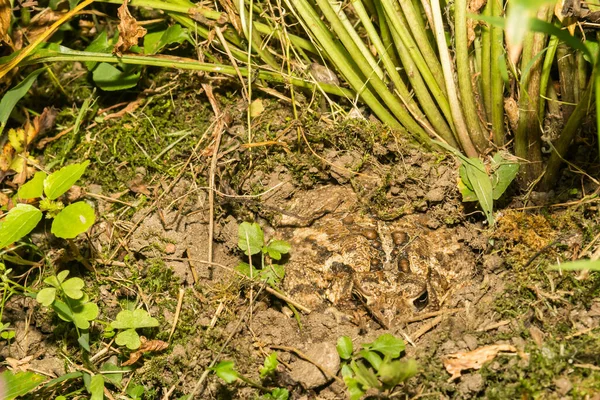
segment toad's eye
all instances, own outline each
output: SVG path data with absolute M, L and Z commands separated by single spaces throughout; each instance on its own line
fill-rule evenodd
M 424 290 L 417 298 L 413 300 L 413 304 L 415 308 L 419 311 L 423 309 L 427 306 L 429 302 L 428 291 Z

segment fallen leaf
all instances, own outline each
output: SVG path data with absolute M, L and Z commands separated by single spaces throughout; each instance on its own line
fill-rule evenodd
M 115 45 L 113 53 L 120 57 L 123 53 L 128 51 L 133 46 L 138 45 L 138 40 L 146 34 L 146 29 L 138 25 L 138 23 L 136 19 L 132 17 L 127 6 L 128 0 L 124 0 L 122 6 L 119 7 L 118 12 L 118 16 L 120 21 L 119 26 L 119 36 L 118 41 Z
M 0 41 L 4 41 L 9 42 L 10 38 L 8 35 L 8 31 L 10 27 L 10 25 L 12 14 L 10 0 L 0 0 Z
M 264 107 L 261 99 L 256 99 L 251 103 L 250 108 L 250 114 L 253 118 L 258 116 L 264 111 Z
M 30 43 L 36 40 L 40 35 L 44 34 L 51 25 L 57 21 L 66 14 L 67 11 L 54 11 L 50 8 L 46 8 L 34 16 L 31 20 L 28 26 L 24 29 L 22 33 L 27 39 Z
M 463 370 L 474 369 L 480 369 L 483 364 L 494 359 L 499 352 L 512 352 L 516 354 L 517 350 L 514 346 L 505 344 L 493 345 L 481 347 L 469 352 L 462 352 L 450 354 L 443 361 L 444 366 L 448 372 L 452 375 L 449 379 L 449 382 L 460 377 Z
M 138 361 L 142 357 L 143 353 L 148 352 L 157 352 L 165 350 L 169 345 L 168 343 L 160 340 L 152 340 L 148 341 L 145 337 L 141 336 L 140 338 L 141 344 L 140 348 L 134 352 L 130 353 L 129 359 L 121 365 L 126 366 L 132 365 Z

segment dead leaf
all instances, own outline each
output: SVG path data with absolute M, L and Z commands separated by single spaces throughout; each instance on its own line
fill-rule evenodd
M 22 33 L 27 39 L 30 43 L 36 40 L 38 37 L 46 32 L 50 26 L 64 16 L 67 11 L 54 11 L 50 8 L 46 8 L 34 16 L 31 20 L 29 25 L 24 29 Z
M 143 181 L 143 177 L 139 175 L 136 176 L 136 177 L 128 182 L 127 183 L 127 187 L 133 192 L 137 194 L 141 193 L 147 196 L 151 196 L 151 192 L 149 191 L 147 186 Z
M 147 341 L 146 337 L 140 336 L 141 344 L 140 348 L 134 352 L 130 353 L 130 356 L 128 360 L 121 365 L 126 366 L 132 365 L 138 361 L 142 357 L 143 353 L 148 352 L 157 352 L 165 350 L 169 345 L 168 343 L 160 340 L 153 340 Z
M 10 39 L 8 32 L 10 25 L 12 14 L 10 0 L 0 0 L 0 41 L 4 41 L 8 42 Z
M 452 375 L 449 379 L 448 382 L 460 377 L 463 370 L 474 369 L 480 369 L 483 364 L 494 359 L 499 352 L 512 352 L 516 354 L 517 350 L 514 346 L 506 344 L 499 345 L 495 345 L 485 346 L 469 352 L 461 352 L 448 355 L 443 361 L 444 366 L 448 372 Z
M 264 108 L 263 103 L 261 99 L 256 99 L 251 103 L 250 108 L 250 114 L 252 118 L 259 116 L 264 110 Z
M 136 19 L 132 17 L 127 6 L 128 1 L 124 0 L 122 6 L 119 7 L 118 12 L 118 16 L 120 21 L 119 26 L 119 38 L 114 48 L 113 53 L 120 57 L 123 53 L 128 51 L 133 46 L 138 45 L 138 40 L 146 34 L 146 29 L 138 25 L 138 23 Z
M 35 357 L 30 355 L 25 357 L 20 360 L 15 359 L 10 357 L 6 357 L 5 361 L 10 367 L 13 372 L 17 372 L 20 371 L 24 372 L 28 370 L 30 366 L 29 362 L 34 359 L 34 358 Z

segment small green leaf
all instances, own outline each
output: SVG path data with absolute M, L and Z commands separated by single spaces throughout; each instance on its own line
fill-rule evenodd
M 357 354 L 361 357 L 368 361 L 371 366 L 377 371 L 378 371 L 383 361 L 383 360 L 379 354 L 373 351 L 366 350 L 362 350 Z
M 63 209 L 53 220 L 51 231 L 54 235 L 61 238 L 70 239 L 74 238 L 78 235 L 87 231 L 95 222 L 95 211 L 86 203 L 82 201 L 71 204 Z
M 140 76 L 140 72 L 134 72 L 136 73 L 122 71 L 110 64 L 102 62 L 94 70 L 92 76 L 95 83 L 104 91 L 115 91 L 128 89 L 136 86 Z
M 260 280 L 265 281 L 271 286 L 277 285 L 283 278 L 285 274 L 285 271 L 283 266 L 276 264 L 272 264 L 267 266 L 259 272 Z
M 287 254 L 292 246 L 289 243 L 281 240 L 274 240 L 267 245 L 266 250 L 270 257 L 276 260 L 281 260 L 281 254 Z
M 516 161 L 511 161 L 510 156 L 503 152 L 497 152 L 492 159 L 492 168 L 493 172 L 491 177 L 493 189 L 493 199 L 498 200 L 506 190 L 511 183 L 516 177 L 518 173 L 520 165 Z
M 134 400 L 142 400 L 142 397 L 145 390 L 143 386 L 141 385 L 134 385 L 136 386 L 132 386 L 127 389 L 127 394 Z
M 59 272 L 56 277 L 58 284 L 59 285 L 55 285 L 49 282 L 46 283 L 49 283 L 58 288 L 62 282 L 64 282 L 67 276 L 69 275 L 70 271 L 68 270 L 64 270 L 60 272 Z M 54 277 L 50 277 L 48 279 L 50 282 L 50 279 Z
M 378 337 L 374 342 L 370 343 L 366 343 L 362 345 L 365 349 L 373 351 L 377 351 L 384 355 L 384 356 L 388 356 L 393 359 L 399 357 L 401 353 L 405 348 L 405 344 L 403 340 L 396 337 L 390 334 L 383 334 Z
M 158 321 L 155 318 L 151 317 L 147 311 L 142 309 L 137 309 L 133 311 L 127 310 L 120 311 L 117 316 L 116 320 L 111 323 L 111 326 L 115 329 L 131 329 L 151 327 L 155 327 L 159 325 Z
M 283 388 L 275 388 L 269 393 L 267 398 L 270 400 L 288 400 L 289 398 L 289 392 L 287 389 Z
M 473 202 L 477 201 L 477 197 L 468 179 L 466 171 L 464 164 L 461 164 L 459 168 L 459 172 L 458 187 L 462 195 L 462 202 Z
M 491 181 L 481 160 L 476 158 L 470 158 L 469 163 L 465 163 L 465 168 L 468 179 L 477 197 L 479 203 L 485 215 L 490 226 L 494 224 L 493 213 L 493 190 Z
M 56 300 L 51 304 L 52 308 L 62 320 L 69 322 L 73 322 L 73 313 L 69 307 L 65 303 L 60 300 Z
M 182 28 L 179 24 L 174 24 L 165 30 L 156 32 L 147 33 L 144 37 L 144 53 L 148 55 L 151 54 L 155 54 L 161 51 L 165 47 L 171 44 L 177 43 L 180 44 L 189 39 L 187 29 Z
M 85 286 L 84 281 L 80 278 L 74 277 L 63 282 L 61 286 L 65 294 L 69 297 L 73 299 L 79 299 L 83 297 L 83 292 L 80 290 Z
M 278 365 L 277 354 L 276 352 L 272 352 L 270 355 L 265 358 L 264 362 L 264 366 L 260 368 L 260 377 L 263 378 L 275 372 Z
M 77 341 L 81 348 L 85 350 L 87 353 L 91 352 L 90 346 L 89 343 L 89 332 L 84 332 L 86 333 L 82 333 L 81 336 L 78 337 Z
M 107 53 L 111 53 L 114 47 L 113 41 L 108 39 L 106 30 L 104 30 L 94 38 L 94 39 L 85 49 L 86 52 Z M 89 61 L 85 63 L 86 68 L 90 71 L 92 71 L 98 63 Z
M 47 379 L 44 376 L 36 374 L 32 372 L 22 372 L 14 373 L 6 369 L 0 376 L 0 389 L 2 389 L 2 400 L 12 400 L 18 397 L 29 393 Z
M 35 70 L 31 73 L 23 80 L 13 87 L 13 88 L 6 92 L 0 101 L 0 134 L 2 134 L 11 113 L 18 102 L 29 90 L 37 78 L 39 74 L 43 72 L 47 67 L 46 67 Z
M 376 376 L 373 371 L 365 366 L 362 362 L 358 362 L 352 361 L 350 365 L 355 375 L 355 379 L 366 389 L 371 388 L 380 388 L 380 384 Z
M 403 382 L 416 375 L 418 368 L 416 361 L 411 359 L 409 360 L 400 360 L 383 362 L 378 371 L 379 379 L 388 387 L 393 387 Z
M 120 385 L 122 381 L 123 377 L 123 369 L 116 365 L 110 362 L 106 362 L 101 365 L 100 371 L 105 372 L 103 375 L 107 381 L 111 383 L 116 385 Z M 106 373 L 106 372 L 116 371 L 113 373 Z
M 104 400 L 104 378 L 101 374 L 97 374 L 92 377 L 90 382 L 89 389 L 91 395 L 90 400 Z
M 234 382 L 238 379 L 238 374 L 234 367 L 234 361 L 221 361 L 215 366 L 209 369 L 214 371 L 218 377 L 225 381 L 226 383 L 230 384 Z
M 350 396 L 349 395 L 350 400 L 357 400 L 361 399 L 365 392 L 361 387 L 361 386 L 357 380 L 351 377 L 344 377 L 344 381 L 349 392 Z
M 73 164 L 66 166 L 48 176 L 44 182 L 44 192 L 47 198 L 51 200 L 55 200 L 70 189 L 81 177 L 85 172 L 86 169 L 89 164 L 89 160 L 84 161 L 86 162 Z
M 126 346 L 129 350 L 134 350 L 140 347 L 141 343 L 138 333 L 133 329 L 127 329 L 122 331 L 118 334 L 115 339 L 116 344 L 120 346 Z
M 36 300 L 41 304 L 47 307 L 48 307 L 54 302 L 56 294 L 56 289 L 54 288 L 44 288 L 38 292 L 36 296 Z
M 19 240 L 31 232 L 38 224 L 42 217 L 42 212 L 33 206 L 26 204 L 18 204 L 8 212 L 2 221 L 0 221 L 0 250 L 11 244 Z
M 250 278 L 255 278 L 259 275 L 260 271 L 255 268 L 253 265 L 251 270 L 249 263 L 241 262 L 235 267 L 235 270 L 244 275 Z M 252 275 L 251 273 L 252 270 Z
M 339 355 L 342 359 L 347 360 L 351 358 L 353 353 L 353 346 L 352 339 L 348 336 L 343 336 L 338 339 L 336 347 L 337 351 Z
M 9 340 L 15 337 L 15 331 L 4 331 L 0 333 L 0 338 L 4 339 L 5 340 Z
M 252 223 L 244 222 L 239 226 L 238 233 L 238 245 L 240 249 L 244 251 L 245 254 L 249 256 L 260 253 L 264 244 L 264 236 L 263 232 L 261 228 L 257 223 Z
M 34 177 L 20 187 L 18 191 L 18 197 L 21 199 L 32 199 L 41 197 L 43 193 L 44 185 L 44 181 L 48 175 L 44 171 L 39 171 L 35 173 Z

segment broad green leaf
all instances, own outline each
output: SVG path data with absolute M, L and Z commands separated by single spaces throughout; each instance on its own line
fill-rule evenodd
M 10 244 L 19 240 L 31 232 L 39 223 L 42 217 L 42 212 L 35 207 L 27 204 L 18 204 L 13 208 L 12 208 L 0 222 L 0 249 L 4 248 Z
M 106 30 L 104 30 L 94 38 L 94 39 L 85 49 L 86 52 L 111 53 L 114 47 L 114 42 L 111 40 L 109 40 L 107 35 Z M 85 63 L 86 68 L 90 71 L 92 71 L 98 63 L 89 61 Z
M 287 254 L 292 246 L 289 243 L 281 240 L 273 240 L 266 246 L 266 251 L 270 257 L 276 260 L 281 260 L 281 254 Z
M 65 294 L 69 297 L 73 299 L 79 299 L 84 296 L 81 290 L 84 286 L 84 281 L 80 278 L 74 277 L 63 282 L 61 286 Z
M 51 380 L 44 385 L 45 388 L 49 388 L 55 385 L 65 382 L 69 380 L 78 379 L 82 377 L 83 373 L 79 371 L 75 372 L 72 372 Z
M 0 102 L 0 134 L 2 134 L 10 115 L 15 106 L 21 98 L 25 96 L 40 73 L 42 73 L 46 68 L 46 67 L 35 70 L 31 73 L 22 81 L 14 87 L 5 93 Z
M 47 307 L 48 307 L 54 302 L 56 294 L 56 289 L 54 288 L 44 288 L 38 292 L 36 296 L 36 300 L 41 304 Z
M 276 264 L 272 264 L 264 267 L 264 269 L 260 271 L 259 276 L 260 276 L 260 280 L 265 281 L 271 286 L 277 285 L 283 278 L 285 274 L 285 271 L 283 266 Z
M 120 385 L 122 381 L 123 377 L 123 369 L 116 365 L 110 362 L 106 362 L 101 365 L 100 371 L 105 372 L 103 375 L 107 381 L 111 383 L 116 385 Z M 113 373 L 106 373 L 106 372 L 116 371 Z
M 71 309 L 65 303 L 60 300 L 56 300 L 52 303 L 52 307 L 59 317 L 60 318 L 65 321 L 69 322 L 73 322 L 73 313 Z
M 34 389 L 47 379 L 44 376 L 30 372 L 20 372 L 14 373 L 6 369 L 0 376 L 0 388 L 2 396 L 2 400 L 11 400 L 23 395 L 30 393 Z
M 126 346 L 129 350 L 134 350 L 140 347 L 141 343 L 138 333 L 133 329 L 127 329 L 120 332 L 116 335 L 115 342 L 120 346 Z
M 270 355 L 265 358 L 264 362 L 264 366 L 260 368 L 260 377 L 263 378 L 273 373 L 276 369 L 278 365 L 277 354 L 276 352 L 272 352 Z
M 127 310 L 120 311 L 117 316 L 116 320 L 111 323 L 112 329 L 130 329 L 151 327 L 155 327 L 159 325 L 158 321 L 155 318 L 151 317 L 147 311 L 142 309 L 137 309 L 133 311 Z
M 342 377 L 353 377 L 354 374 L 351 367 L 346 363 L 343 363 L 341 369 L 341 373 Z
M 397 338 L 391 334 L 383 334 L 378 337 L 374 342 L 370 343 L 366 343 L 362 345 L 364 349 L 381 352 L 385 356 L 393 358 L 398 358 L 402 352 L 405 348 L 405 344 L 403 340 L 399 338 Z
M 377 371 L 378 371 L 383 361 L 382 357 L 377 353 L 375 351 L 363 350 L 362 350 L 357 354 L 361 357 L 368 361 L 371 366 Z
M 234 361 L 220 361 L 216 366 L 211 368 L 216 374 L 216 375 L 227 383 L 230 384 L 234 382 L 238 379 L 238 374 L 234 367 Z
M 336 348 L 339 355 L 342 359 L 347 360 L 351 358 L 353 353 L 353 344 L 351 338 L 348 336 L 342 336 L 338 339 L 337 343 Z
M 31 180 L 21 186 L 18 191 L 18 197 L 21 199 L 32 199 L 41 197 L 43 193 L 44 181 L 48 175 L 42 171 L 38 171 Z
M 96 374 L 91 378 L 90 387 L 90 393 L 91 395 L 90 400 L 104 400 L 104 377 L 100 374 Z
M 393 387 L 403 382 L 416 375 L 418 368 L 416 361 L 410 359 L 408 360 L 400 360 L 383 362 L 378 371 L 379 378 L 387 387 Z
M 86 232 L 95 222 L 95 212 L 88 204 L 82 201 L 68 205 L 53 220 L 51 231 L 55 236 L 66 239 L 70 239 L 74 238 L 80 234 Z
M 250 278 L 256 278 L 260 273 L 259 269 L 258 271 L 253 265 L 251 269 L 249 264 L 244 262 L 240 262 L 235 268 L 235 270 L 246 276 Z
M 600 271 L 600 260 L 595 260 L 583 259 L 577 261 L 562 263 L 564 264 L 554 265 L 549 268 L 552 270 L 575 271 L 583 270 Z
M 249 256 L 260 253 L 263 247 L 264 243 L 264 235 L 262 230 L 260 226 L 256 223 L 243 222 L 238 229 L 238 245 L 240 249 L 244 251 L 245 254 Z
M 465 163 L 465 169 L 469 182 L 478 198 L 478 201 L 485 215 L 490 226 L 492 226 L 494 222 L 493 215 L 493 190 L 491 181 L 481 160 L 475 158 L 471 158 L 469 163 Z
M 352 361 L 350 365 L 355 375 L 355 379 L 366 389 L 371 388 L 378 388 L 381 386 L 376 376 L 373 371 L 365 366 L 362 362 L 358 362 Z
M 348 390 L 350 397 L 349 395 L 350 400 L 357 400 L 361 399 L 365 392 L 361 387 L 361 386 L 357 380 L 351 377 L 343 377 L 344 381 Z
M 68 191 L 81 177 L 89 164 L 89 160 L 87 160 L 82 163 L 77 163 L 66 166 L 48 176 L 44 182 L 44 192 L 47 198 L 51 200 L 55 200 L 60 196 Z
M 176 43 L 180 44 L 189 39 L 188 31 L 176 23 L 165 30 L 156 32 L 147 33 L 144 37 L 144 53 L 148 55 L 151 54 L 155 54 L 159 52 L 168 45 Z
M 493 189 L 493 199 L 498 200 L 506 190 L 512 181 L 514 180 L 518 173 L 520 167 L 518 163 L 510 160 L 510 158 L 501 152 L 497 152 L 492 159 L 492 170 L 493 172 L 491 177 Z
M 128 89 L 136 86 L 140 76 L 139 72 L 134 73 L 121 71 L 112 65 L 104 62 L 98 65 L 94 70 L 92 75 L 95 83 L 104 91 L 115 91 Z

